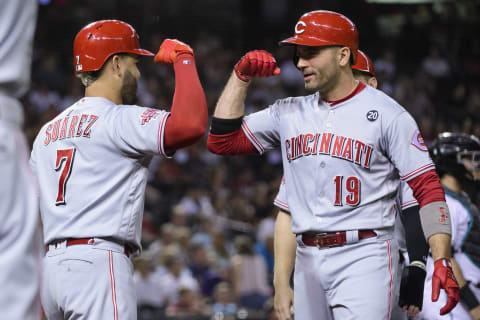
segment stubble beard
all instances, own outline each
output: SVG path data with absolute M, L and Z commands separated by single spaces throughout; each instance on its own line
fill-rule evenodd
M 127 70 L 124 77 L 121 89 L 121 93 L 122 103 L 126 105 L 132 105 L 136 103 L 137 101 L 137 88 L 138 84 L 137 80 L 130 71 Z

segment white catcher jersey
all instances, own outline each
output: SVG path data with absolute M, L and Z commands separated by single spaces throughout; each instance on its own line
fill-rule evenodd
M 140 248 L 141 221 L 143 216 L 144 198 L 149 163 L 153 154 L 162 154 L 166 156 L 163 143 L 165 123 L 170 113 L 162 110 L 150 109 L 132 105 L 116 105 L 107 99 L 96 97 L 86 97 L 77 102 L 42 127 L 34 142 L 30 164 L 38 178 L 41 191 L 40 206 L 44 229 L 44 238 L 45 244 L 57 239 L 96 237 L 111 237 L 131 243 Z
M 266 109 L 246 116 L 242 125 L 244 132 L 260 153 L 270 149 L 281 147 L 288 204 L 292 217 L 292 231 L 297 234 L 308 231 L 331 231 L 365 229 L 377 229 L 394 226 L 395 214 L 394 203 L 400 179 L 406 181 L 434 168 L 425 145 L 414 120 L 404 108 L 382 92 L 359 83 L 354 95 L 334 103 L 323 102 L 318 92 L 308 96 L 287 98 L 277 101 Z

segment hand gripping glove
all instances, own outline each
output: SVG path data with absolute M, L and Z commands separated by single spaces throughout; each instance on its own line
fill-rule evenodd
M 162 43 L 157 53 L 154 58 L 154 62 L 161 64 L 173 64 L 175 61 L 178 55 L 183 54 L 187 54 L 194 55 L 193 49 L 188 45 L 176 39 L 165 39 Z
M 424 263 L 420 261 L 413 261 L 407 268 L 407 276 L 402 278 L 400 293 L 399 302 L 400 307 L 407 306 L 417 306 L 421 311 L 423 306 L 423 298 L 424 286 L 426 274 L 426 268 Z
M 280 68 L 278 68 L 275 59 L 272 54 L 264 50 L 256 50 L 246 53 L 238 62 L 234 68 L 236 74 L 238 78 L 246 82 L 248 82 L 251 78 L 256 77 L 265 77 L 272 76 L 280 74 Z
M 452 310 L 455 307 L 459 300 L 459 286 L 454 276 L 451 266 L 450 261 L 444 258 L 435 261 L 434 266 L 434 272 L 432 278 L 432 301 L 434 302 L 438 300 L 440 292 L 440 288 L 443 288 L 446 292 L 448 298 L 446 303 L 440 311 L 440 315 L 446 314 Z

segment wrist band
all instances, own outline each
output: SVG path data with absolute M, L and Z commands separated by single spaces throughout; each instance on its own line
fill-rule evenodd
M 470 310 L 476 307 L 480 304 L 474 293 L 471 290 L 469 286 L 470 282 L 467 282 L 460 290 L 460 299 L 468 306 L 469 310 Z

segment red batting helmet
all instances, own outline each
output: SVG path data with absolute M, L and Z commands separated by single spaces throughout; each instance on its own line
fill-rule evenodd
M 79 31 L 74 40 L 74 59 L 75 73 L 99 70 L 110 56 L 116 53 L 131 53 L 141 55 L 151 56 L 155 55 L 151 52 L 140 48 L 139 37 L 137 33 L 133 27 L 127 23 L 117 20 L 102 20 L 89 24 Z
M 364 72 L 368 73 L 372 76 L 375 77 L 375 70 L 372 62 L 368 56 L 363 52 L 360 50 L 358 50 L 357 60 L 356 64 L 352 66 L 352 69 L 355 69 Z
M 339 45 L 349 47 L 351 51 L 353 63 L 355 63 L 357 58 L 358 42 L 358 31 L 354 23 L 349 19 L 343 15 L 332 11 L 319 10 L 306 13 L 300 18 L 295 26 L 295 35 L 280 42 L 280 45 L 293 45 L 318 46 Z

